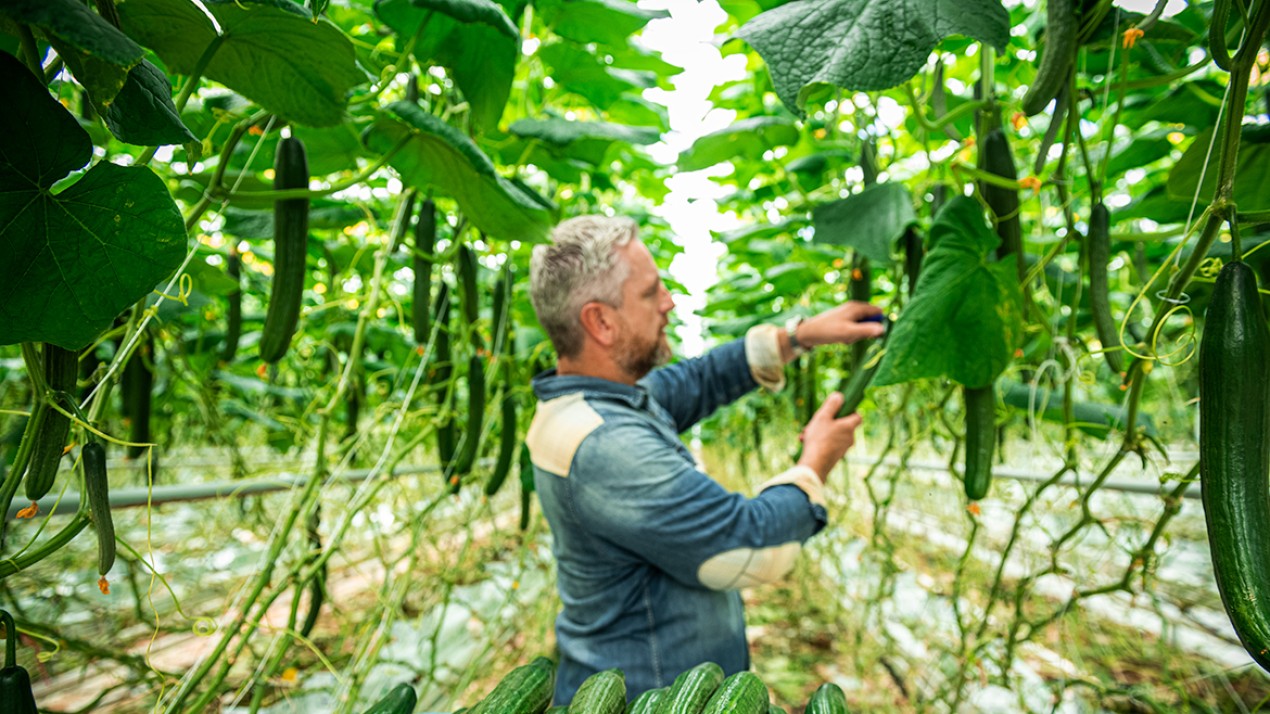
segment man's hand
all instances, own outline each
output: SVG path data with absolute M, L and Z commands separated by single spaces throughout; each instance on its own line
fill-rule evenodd
M 839 392 L 832 392 L 813 415 L 800 436 L 803 443 L 802 454 L 797 464 L 809 467 L 815 471 L 824 483 L 832 469 L 843 457 L 854 442 L 854 432 L 861 422 L 860 414 L 854 413 L 842 418 L 835 418 L 843 403 L 843 395 Z
M 864 302 L 849 301 L 805 320 L 798 327 L 796 336 L 800 344 L 808 347 L 830 344 L 849 344 L 860 340 L 879 337 L 884 333 L 882 322 L 861 320 L 880 317 L 883 311 L 878 307 Z

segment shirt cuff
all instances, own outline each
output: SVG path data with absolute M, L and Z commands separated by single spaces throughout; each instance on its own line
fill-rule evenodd
M 812 503 L 824 507 L 825 503 L 823 484 L 817 474 L 809 467 L 802 465 L 796 465 L 759 486 L 759 492 L 780 485 L 794 485 L 804 492 Z
M 752 376 L 758 384 L 771 391 L 780 391 L 785 385 L 785 363 L 781 355 L 779 337 L 781 330 L 777 325 L 761 324 L 751 328 L 745 335 L 745 355 Z

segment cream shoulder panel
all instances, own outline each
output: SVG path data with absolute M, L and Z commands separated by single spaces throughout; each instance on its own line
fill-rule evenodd
M 541 469 L 561 477 L 567 477 L 574 457 L 583 440 L 604 422 L 603 418 L 585 401 L 582 393 L 578 392 L 539 403 L 526 436 L 526 441 L 533 463 Z

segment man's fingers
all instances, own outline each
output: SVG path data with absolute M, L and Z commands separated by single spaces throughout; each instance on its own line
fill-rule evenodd
M 848 334 L 846 338 L 847 342 L 852 342 L 860 340 L 881 337 L 885 332 L 885 328 L 882 323 L 872 322 L 858 322 L 853 324 L 847 325 L 844 329 Z
M 829 394 L 813 416 L 813 420 L 818 419 L 824 419 L 833 420 L 843 403 L 844 398 L 841 392 L 836 391 Z
M 862 423 L 862 418 L 860 414 L 856 413 L 853 413 L 845 417 L 836 420 L 836 425 L 854 430 Z
M 856 322 L 868 317 L 882 315 L 884 311 L 879 307 L 865 302 L 855 301 L 851 301 L 844 304 L 843 308 L 845 316 L 851 321 Z

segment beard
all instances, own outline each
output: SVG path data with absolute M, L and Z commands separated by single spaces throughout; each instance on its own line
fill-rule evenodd
M 656 367 L 666 364 L 670 360 L 671 350 L 664 331 L 658 332 L 654 339 L 645 341 L 635 336 L 632 330 L 627 330 L 620 341 L 615 345 L 614 358 L 618 366 L 625 372 L 636 380 L 646 375 Z

